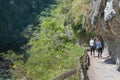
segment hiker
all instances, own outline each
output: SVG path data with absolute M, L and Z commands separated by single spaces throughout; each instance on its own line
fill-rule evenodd
M 94 43 L 95 45 L 94 50 L 95 48 L 95 53 L 97 53 L 96 43 L 96 39 L 99 37 L 97 36 L 94 37 Z
M 91 37 L 91 41 L 90 39 L 89 43 L 91 54 L 92 57 L 92 53 L 95 57 L 95 43 L 93 39 Z
M 102 43 L 99 38 L 96 38 L 96 42 L 94 43 L 96 43 L 96 47 L 98 54 L 98 58 L 102 56 L 102 52 L 103 46 L 102 48 Z

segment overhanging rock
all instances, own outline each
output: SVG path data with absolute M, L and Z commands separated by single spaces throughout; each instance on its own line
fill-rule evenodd
M 86 18 L 86 30 L 89 32 L 93 31 L 91 32 L 98 34 L 96 35 L 101 35 L 105 40 L 108 45 L 108 48 L 109 52 L 112 52 L 112 56 L 111 54 L 112 60 L 115 62 L 119 62 L 117 63 L 119 66 L 120 68 L 120 49 L 119 51 L 120 45 L 120 0 L 92 0 L 92 7 L 91 11 Z

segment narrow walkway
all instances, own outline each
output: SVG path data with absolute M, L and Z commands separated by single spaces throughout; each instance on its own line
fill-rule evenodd
M 117 69 L 117 66 L 113 64 L 107 63 L 105 63 L 105 60 L 109 58 L 107 58 L 108 54 L 107 48 L 105 48 L 103 52 L 103 53 L 102 57 L 98 59 L 97 54 L 96 52 L 95 57 L 93 57 L 89 55 L 90 57 L 90 67 L 88 71 L 88 75 L 90 80 L 120 80 L 120 72 L 119 72 L 115 69 Z M 87 53 L 90 54 L 90 52 Z

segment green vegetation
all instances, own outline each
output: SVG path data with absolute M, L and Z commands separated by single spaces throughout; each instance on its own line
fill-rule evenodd
M 28 37 L 25 36 L 24 31 L 27 27 L 30 27 L 34 29 L 36 27 L 33 27 L 37 25 L 41 22 L 38 20 L 38 16 L 40 16 L 40 12 L 44 10 L 44 8 L 48 7 L 51 4 L 56 2 L 53 0 L 18 0 L 20 1 L 16 0 L 0 0 L 0 6 L 1 4 L 0 11 L 0 16 L 1 14 L 0 19 L 0 44 L 3 46 L 0 46 L 0 52 L 10 50 L 21 51 L 20 47 L 27 43 L 28 41 Z M 25 33 L 27 33 L 26 31 Z
M 2 58 L 9 59 L 13 64 L 10 68 L 11 73 L 13 74 L 12 78 L 16 79 L 21 79 L 25 76 L 27 79 L 38 80 L 49 80 L 56 76 L 57 75 L 70 70 L 76 67 L 77 65 L 77 59 L 81 56 L 83 52 L 82 45 L 83 44 L 89 40 L 89 38 L 93 35 L 86 33 L 84 25 L 84 18 L 87 12 L 87 7 L 88 0 L 57 0 L 56 4 L 54 0 L 22 0 L 18 2 L 14 0 L 8 0 L 13 2 L 10 3 L 6 2 L 5 1 L 5 5 L 9 4 L 10 5 L 12 3 L 12 5 L 17 7 L 21 11 L 19 12 L 23 11 L 22 15 L 17 11 L 16 15 L 14 15 L 15 19 L 13 18 L 13 24 L 16 26 L 11 27 L 6 24 L 7 27 L 9 27 L 5 36 L 13 37 L 14 38 L 10 38 L 10 42 L 7 37 L 6 39 L 5 37 L 0 35 L 3 39 L 3 42 L 0 42 L 0 43 L 4 44 L 4 50 L 1 45 L 0 51 L 5 51 L 11 49 L 16 51 L 7 51 L 6 54 L 2 53 Z M 13 44 L 9 46 L 5 47 L 8 43 Z M 10 31 L 14 32 L 8 35 L 9 31 Z M 2 32 L 0 34 L 3 34 L 4 31 L 2 31 L 3 29 L 0 29 Z M 12 17 L 13 16 L 9 16 L 11 20 Z M 13 9 L 10 10 L 11 14 L 12 14 L 11 10 L 15 10 Z M 29 9 L 27 13 L 26 9 Z M 14 31 L 13 28 L 17 28 Z M 50 5 L 50 3 L 54 3 L 53 2 L 55 3 Z M 4 30 L 6 30 L 5 26 Z M 25 51 L 21 51 L 21 49 L 23 50 Z M 74 78 L 75 80 L 78 78 Z M 16 23 L 14 22 L 17 21 Z M 19 53 L 21 52 L 22 54 Z

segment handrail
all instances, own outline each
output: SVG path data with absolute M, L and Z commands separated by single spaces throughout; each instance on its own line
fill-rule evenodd
M 70 71 L 59 75 L 52 79 L 53 80 L 63 80 L 71 76 L 72 75 L 76 74 L 77 70 L 77 68 L 74 69 Z
M 78 59 L 78 67 L 69 71 L 59 75 L 52 79 L 53 80 L 63 80 L 67 78 L 68 78 L 73 75 L 78 74 L 78 75 L 80 79 L 81 80 L 89 80 L 87 73 L 88 68 L 90 64 L 90 60 L 88 55 L 87 52 L 89 49 L 88 47 L 83 47 L 83 52 L 82 57 L 81 55 Z

